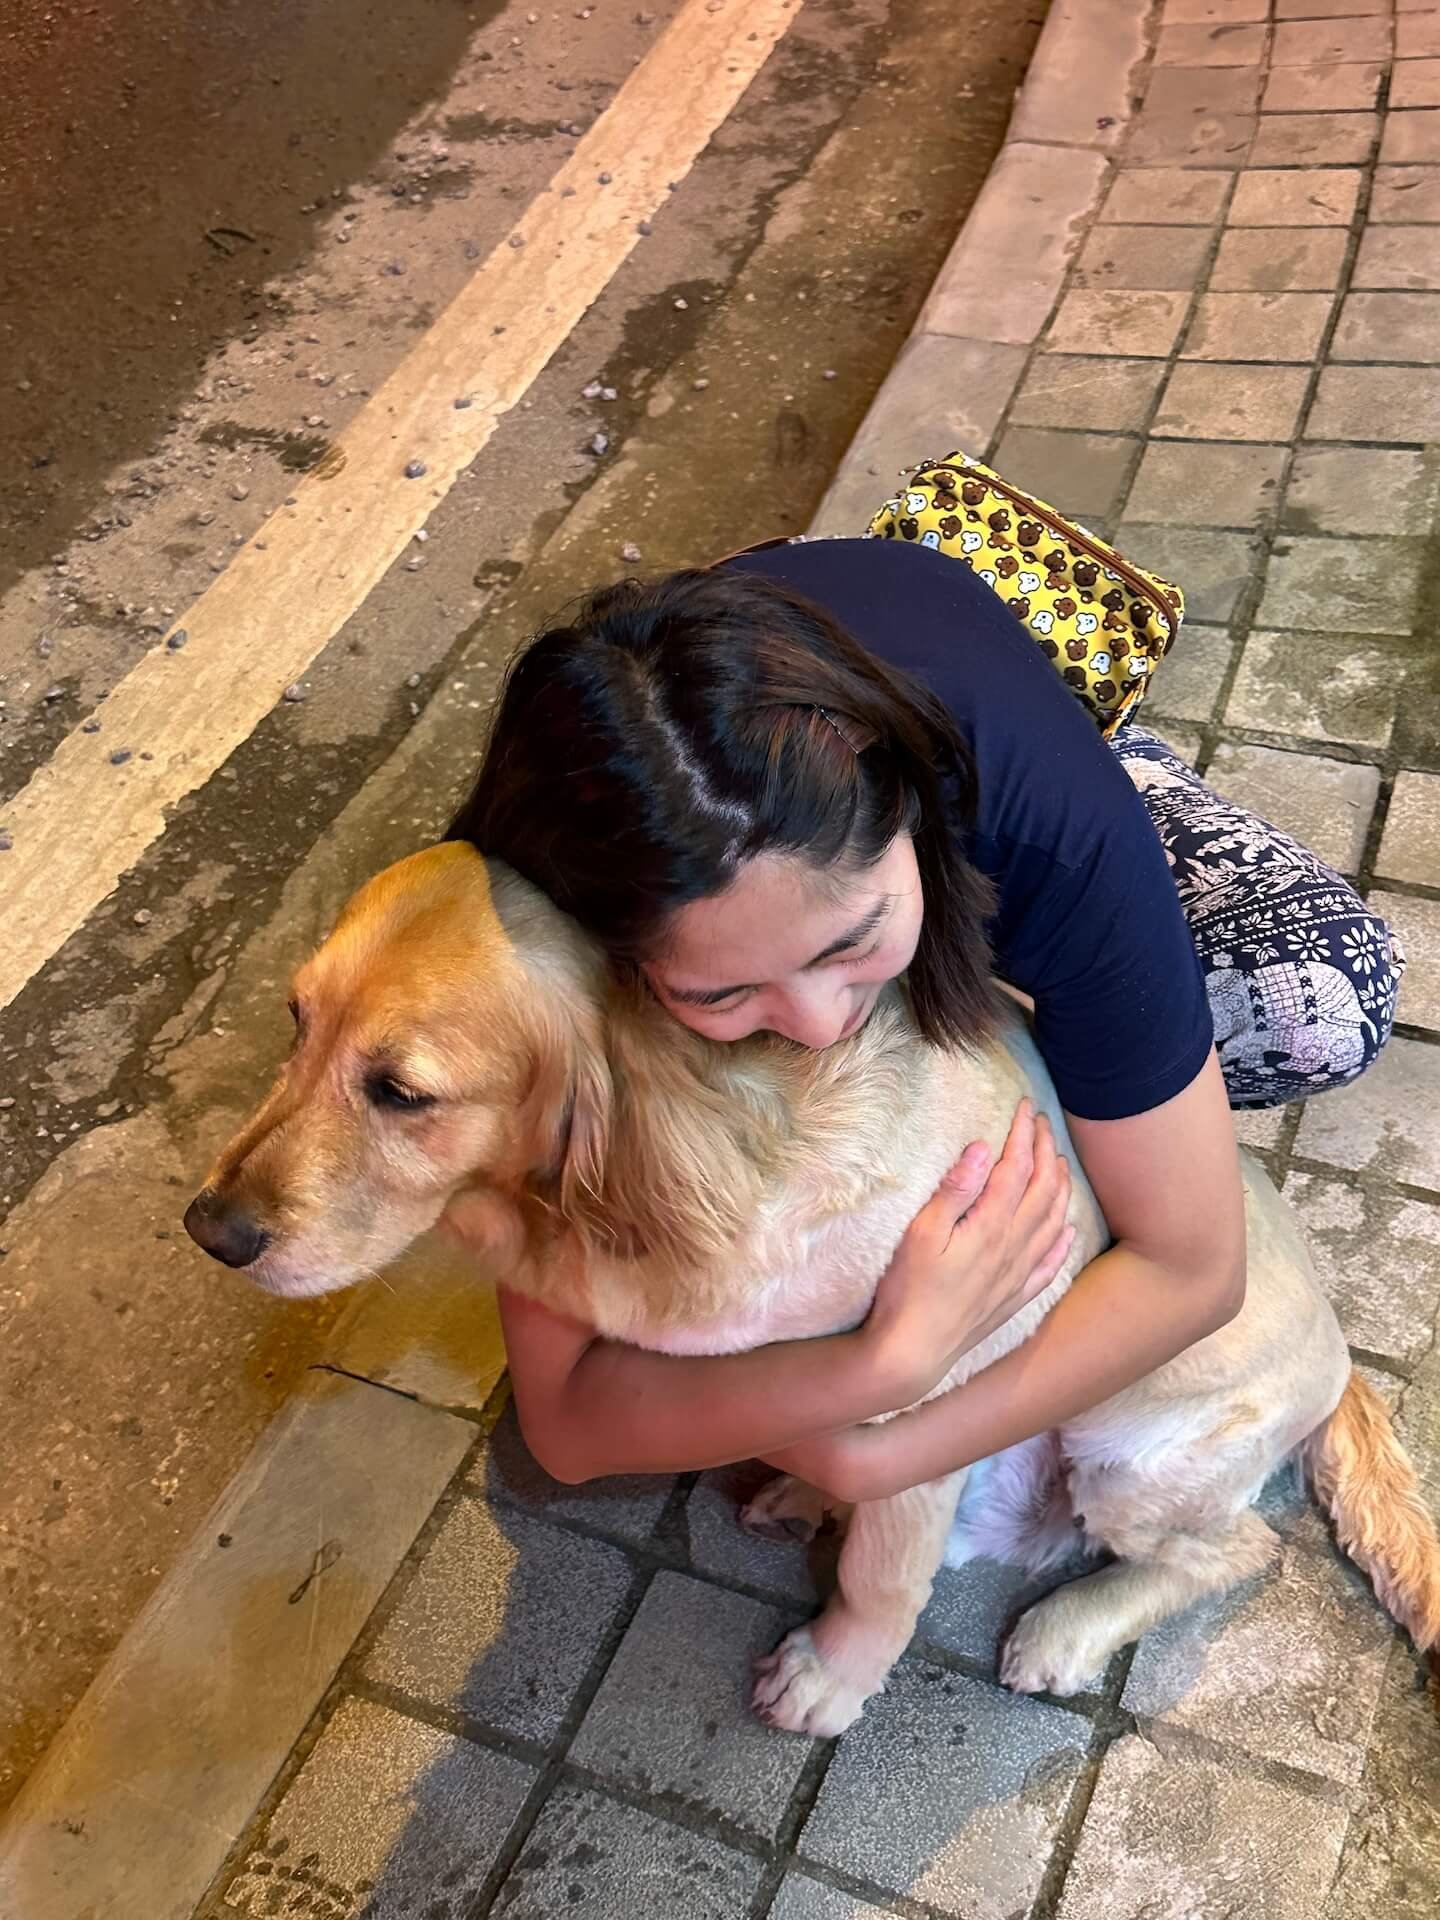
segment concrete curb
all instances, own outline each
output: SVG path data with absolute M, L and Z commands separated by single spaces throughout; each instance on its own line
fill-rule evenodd
M 403 1293 L 366 1291 L 334 1331 L 325 1362 L 268 1431 L 102 1669 L 0 1825 L 0 1910 L 30 1920 L 188 1920 L 329 1687 L 335 1670 L 478 1434 L 474 1420 L 504 1366 L 492 1309 L 476 1313 L 475 1281 L 428 1247 L 412 1255 Z M 1005 413 L 1107 181 L 1131 109 L 1133 69 L 1144 59 L 1150 0 L 1055 0 L 1012 114 L 1005 143 L 900 355 L 872 405 L 812 524 L 812 532 L 859 532 L 900 467 L 954 444 L 984 450 Z
M 1018 386 L 1031 351 L 1046 327 L 1075 254 L 1109 183 L 1112 153 L 1127 131 L 1135 100 L 1134 72 L 1146 59 L 1151 0 L 1055 0 L 1012 113 L 1005 142 L 901 353 L 880 389 L 810 527 L 812 535 L 855 534 L 867 524 L 899 471 L 957 446 L 980 455 L 987 450 Z

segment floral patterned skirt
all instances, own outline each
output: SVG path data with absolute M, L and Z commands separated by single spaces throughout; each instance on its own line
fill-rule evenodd
M 1342 878 L 1294 839 L 1218 795 L 1160 739 L 1131 722 L 1110 743 L 1143 799 L 1161 839 L 1204 970 L 1220 1058 L 1232 1108 L 1273 1107 L 1346 1084 L 1371 1066 L 1390 1034 L 1405 956 L 1395 935 Z

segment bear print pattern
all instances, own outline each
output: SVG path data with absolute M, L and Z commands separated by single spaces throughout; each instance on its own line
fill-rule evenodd
M 938 462 L 924 462 L 872 519 L 866 536 L 906 540 L 949 555 L 970 567 L 1009 606 L 1109 738 L 1134 713 L 1184 616 L 1181 590 L 1122 561 L 1106 543 L 1039 503 L 1017 497 L 992 471 L 959 451 Z

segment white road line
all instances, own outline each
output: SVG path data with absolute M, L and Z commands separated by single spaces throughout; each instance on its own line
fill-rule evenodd
M 690 0 L 514 228 L 336 442 L 333 454 L 294 488 L 294 506 L 279 509 L 176 624 L 189 634 L 182 653 L 157 644 L 111 692 L 102 735 L 72 732 L 0 815 L 14 849 L 0 854 L 0 1007 L 7 1006 L 166 829 L 165 809 L 202 784 L 251 732 L 356 610 L 607 285 L 637 243 L 639 224 L 657 209 L 726 119 L 799 9 L 795 0 Z M 412 462 L 424 463 L 423 478 L 404 477 Z

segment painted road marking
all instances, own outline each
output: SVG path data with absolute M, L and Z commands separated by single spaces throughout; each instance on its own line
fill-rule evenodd
M 165 831 L 165 810 L 208 779 L 343 627 L 613 278 L 637 242 L 640 224 L 657 210 L 733 109 L 800 8 L 796 0 L 689 0 L 550 182 L 439 319 L 336 441 L 331 455 L 258 530 L 263 546 L 250 542 L 176 624 L 189 636 L 182 653 L 161 642 L 114 688 L 106 704 L 103 735 L 72 732 L 0 815 L 14 848 L 0 855 L 5 936 L 0 945 L 0 1007 L 8 1005 Z

